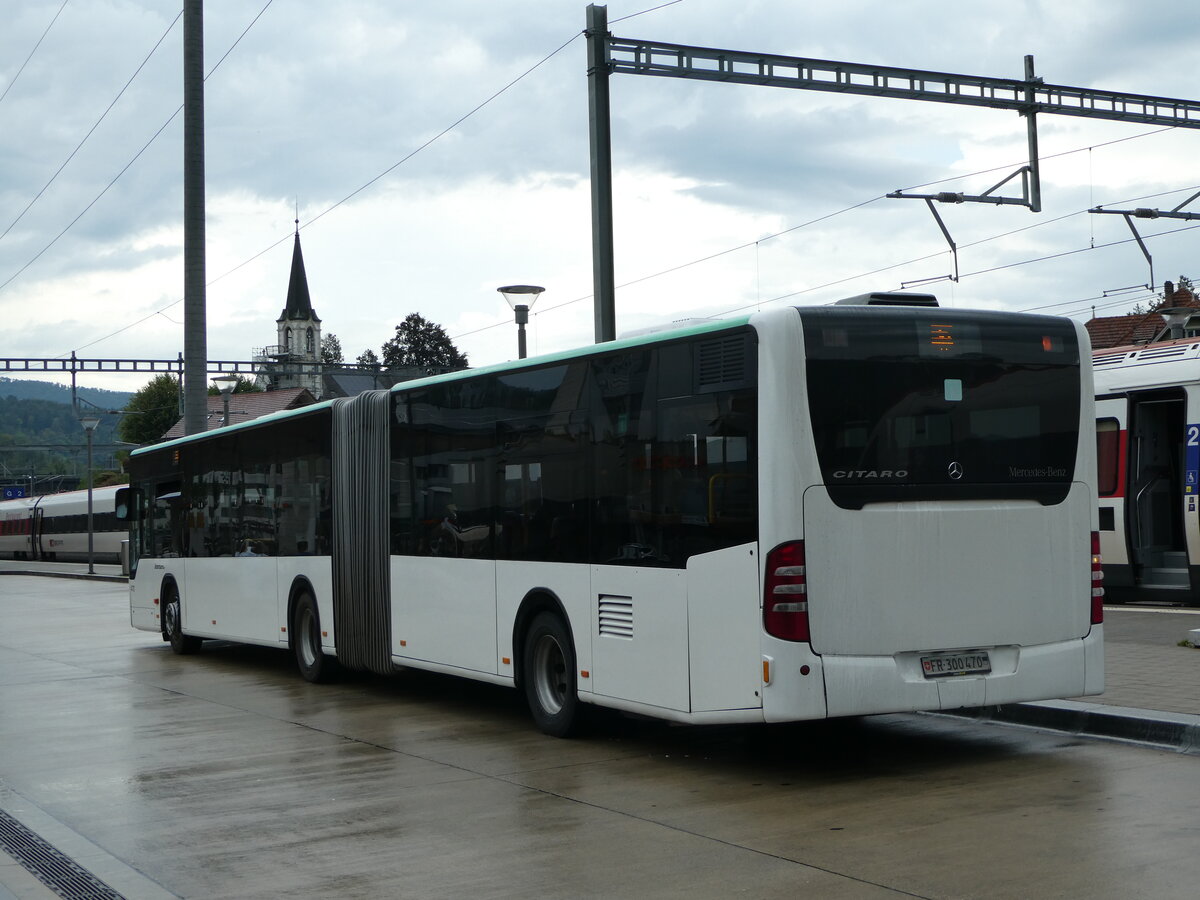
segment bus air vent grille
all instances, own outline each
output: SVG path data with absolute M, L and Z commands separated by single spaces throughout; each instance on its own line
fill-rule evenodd
M 699 343 L 697 350 L 697 380 L 699 388 L 715 388 L 719 386 L 736 385 L 744 382 L 746 375 L 746 339 L 744 335 L 734 335 Z
M 633 601 L 631 597 L 604 595 L 599 596 L 599 634 L 603 636 L 631 640 L 634 635 Z

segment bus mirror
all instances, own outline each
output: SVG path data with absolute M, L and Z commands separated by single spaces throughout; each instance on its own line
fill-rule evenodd
M 141 505 L 137 501 L 138 490 L 131 488 L 121 488 L 116 491 L 114 515 L 117 519 L 123 521 L 132 521 L 138 518 L 137 512 Z

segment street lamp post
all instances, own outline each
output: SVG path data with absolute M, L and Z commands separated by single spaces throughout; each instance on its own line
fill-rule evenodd
M 525 325 L 527 324 L 529 311 L 540 295 L 544 291 L 543 287 L 532 285 L 510 285 L 497 288 L 504 297 L 514 312 L 514 316 L 518 329 L 518 359 L 524 359 L 527 355 Z M 526 295 L 532 297 L 527 303 L 521 301 Z
M 100 421 L 99 417 L 93 416 L 84 416 L 80 418 L 80 422 L 85 431 L 87 440 L 87 492 L 88 574 L 94 574 L 94 531 L 93 508 L 93 434 Z
M 223 404 L 223 416 L 222 425 L 226 427 L 229 423 L 229 412 L 230 396 L 238 384 L 239 379 L 237 375 L 231 374 L 215 376 L 210 380 L 216 385 L 221 395 Z

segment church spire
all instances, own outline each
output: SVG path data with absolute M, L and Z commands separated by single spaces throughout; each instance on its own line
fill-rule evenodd
M 308 320 L 319 324 L 319 319 L 312 307 L 301 248 L 297 217 L 292 263 L 286 305 L 280 317 L 277 321 L 281 323 L 285 321 Z

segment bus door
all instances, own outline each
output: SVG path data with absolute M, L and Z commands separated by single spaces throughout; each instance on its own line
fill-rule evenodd
M 1185 465 L 1185 397 L 1181 389 L 1130 395 L 1129 486 L 1126 507 L 1126 519 L 1130 557 L 1136 584 L 1145 587 L 1185 590 L 1189 585 L 1187 552 L 1183 520 Z

